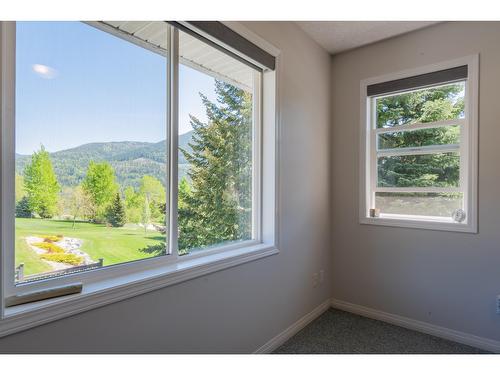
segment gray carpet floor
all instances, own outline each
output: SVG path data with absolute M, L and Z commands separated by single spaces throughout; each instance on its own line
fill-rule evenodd
M 471 347 L 407 329 L 335 309 L 329 309 L 297 334 L 276 350 L 274 353 L 281 354 L 365 354 L 371 353 L 386 354 L 475 354 L 487 352 Z

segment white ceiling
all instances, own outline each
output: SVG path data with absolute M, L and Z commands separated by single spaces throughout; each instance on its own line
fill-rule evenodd
M 438 22 L 418 21 L 302 21 L 296 23 L 312 38 L 330 53 L 333 54 L 358 47 L 415 30 L 437 23 Z

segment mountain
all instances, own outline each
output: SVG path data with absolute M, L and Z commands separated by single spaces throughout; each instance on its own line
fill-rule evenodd
M 88 143 L 71 149 L 58 151 L 50 154 L 54 169 L 59 182 L 63 186 L 76 186 L 83 180 L 90 160 L 98 162 L 107 161 L 113 166 L 118 182 L 122 187 L 131 186 L 138 187 L 142 176 L 146 174 L 156 177 L 165 184 L 166 169 L 165 164 L 166 140 L 155 143 L 126 141 L 122 142 Z M 24 167 L 29 163 L 31 156 L 16 154 L 16 173 L 23 175 Z M 188 143 L 192 140 L 193 131 L 180 135 L 179 140 L 179 148 L 190 150 Z M 182 153 L 179 153 L 179 178 L 186 175 L 189 166 Z

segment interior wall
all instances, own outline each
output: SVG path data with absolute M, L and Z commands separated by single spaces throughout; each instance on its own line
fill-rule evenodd
M 330 136 L 330 56 L 294 24 L 289 22 L 244 22 L 246 26 L 281 50 L 280 92 L 281 108 L 280 173 L 280 254 L 215 273 L 28 330 L 0 339 L 0 353 L 238 353 L 251 353 L 331 296 L 331 266 L 329 196 L 330 168 L 329 142 Z M 312 273 L 325 270 L 325 283 L 315 288 L 312 284 Z
M 500 148 L 498 144 L 500 137 L 498 91 L 500 84 L 500 22 L 448 22 L 334 56 L 332 60 L 332 117 L 333 125 L 331 137 L 332 176 L 333 288 L 333 296 L 337 299 L 491 339 L 500 340 L 500 316 L 495 313 L 496 294 L 500 294 L 500 200 L 498 196 L 500 181 Z M 360 80 L 371 77 L 452 59 L 476 53 L 480 53 L 479 154 L 479 234 L 473 234 L 365 225 L 360 225 L 358 216 L 360 107 L 359 102 Z

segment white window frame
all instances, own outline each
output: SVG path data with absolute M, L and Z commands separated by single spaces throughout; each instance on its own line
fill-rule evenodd
M 438 63 L 362 80 L 360 84 L 360 157 L 359 222 L 365 224 L 437 230 L 477 233 L 477 177 L 478 169 L 477 164 L 478 142 L 478 115 L 479 55 L 476 54 Z M 452 125 L 459 125 L 461 129 L 459 145 L 430 146 L 414 148 L 413 153 L 418 154 L 441 151 L 445 152 L 454 151 L 460 151 L 460 187 L 444 189 L 422 188 L 376 188 L 377 171 L 376 166 L 378 154 L 385 153 L 389 155 L 401 153 L 404 151 L 394 150 L 377 151 L 377 135 L 384 132 L 394 132 L 396 129 L 377 129 L 375 123 L 375 98 L 387 95 L 368 97 L 367 92 L 367 87 L 374 84 L 396 80 L 456 67 L 467 65 L 468 71 L 465 88 L 465 114 L 464 119 L 437 122 L 425 124 L 398 125 L 397 130 L 413 130 Z M 461 223 L 449 219 L 429 216 L 385 214 L 378 217 L 370 217 L 369 211 L 375 196 L 375 191 L 418 191 L 427 192 L 438 191 L 463 192 L 466 215 L 466 221 Z M 400 90 L 401 94 L 412 90 Z M 440 86 L 439 83 L 428 87 Z M 408 154 L 408 148 L 403 153 Z M 388 93 L 388 96 L 396 93 Z
M 177 253 L 176 235 L 169 239 L 168 255 L 104 267 L 99 269 L 21 285 L 14 285 L 14 188 L 15 102 L 15 22 L 0 22 L 0 101 L 2 110 L 1 119 L 1 173 L 0 293 L 0 337 L 41 324 L 147 292 L 278 253 L 278 227 L 279 201 L 278 196 L 279 172 L 278 149 L 280 120 L 279 115 L 278 84 L 280 60 L 280 50 L 238 23 L 229 21 L 225 24 L 276 58 L 276 67 L 274 71 L 266 70 L 255 75 L 254 96 L 253 205 L 253 239 L 236 243 L 225 244 L 182 256 Z M 168 168 L 169 185 L 167 189 L 170 202 L 169 227 L 176 228 L 177 212 L 177 193 L 178 65 L 178 30 L 169 25 L 170 45 L 167 63 L 169 88 L 167 97 L 170 117 L 166 126 L 169 137 L 168 155 L 171 161 Z M 56 286 L 66 285 L 76 281 L 84 283 L 82 294 L 62 297 L 6 308 L 4 302 L 6 297 L 17 294 L 41 290 Z

